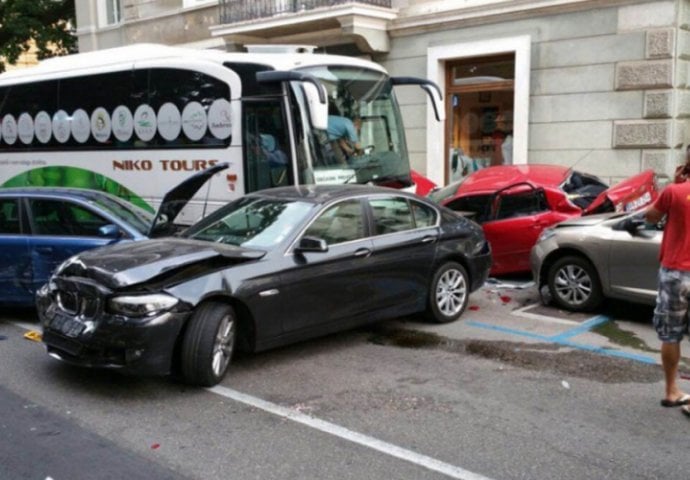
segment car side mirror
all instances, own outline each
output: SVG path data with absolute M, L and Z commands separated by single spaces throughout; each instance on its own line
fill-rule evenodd
M 114 238 L 114 239 L 122 237 L 122 232 L 118 226 L 114 224 L 108 224 L 100 227 L 98 231 L 99 236 L 110 238 Z
M 328 252 L 328 244 L 324 239 L 310 236 L 303 236 L 295 249 L 296 252 Z
M 629 217 L 623 221 L 620 225 L 621 229 L 625 230 L 632 236 L 638 236 L 641 234 L 641 230 L 644 226 L 644 220 L 639 218 Z

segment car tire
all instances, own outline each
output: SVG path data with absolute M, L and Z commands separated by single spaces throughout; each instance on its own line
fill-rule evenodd
M 594 266 L 587 259 L 577 256 L 566 256 L 556 261 L 549 269 L 548 276 L 548 288 L 554 302 L 563 309 L 574 311 L 590 311 L 598 307 L 603 302 L 603 294 L 598 274 Z
M 469 299 L 469 277 L 466 270 L 461 264 L 454 262 L 446 262 L 439 267 L 434 274 L 429 288 L 429 292 L 427 316 L 432 321 L 436 323 L 448 323 L 457 320 L 466 309 Z
M 233 308 L 229 305 L 217 302 L 208 302 L 200 305 L 192 315 L 182 341 L 180 365 L 182 377 L 185 383 L 192 385 L 209 387 L 217 384 L 222 380 L 230 364 L 236 341 L 236 332 L 237 322 Z

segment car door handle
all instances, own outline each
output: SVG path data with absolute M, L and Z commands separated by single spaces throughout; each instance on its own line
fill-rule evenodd
M 434 236 L 426 236 L 420 241 L 423 243 L 432 243 L 436 241 L 438 237 Z
M 39 253 L 47 253 L 45 254 L 53 253 L 54 250 L 53 247 L 48 246 L 45 246 L 41 247 L 36 247 L 36 251 Z
M 355 257 L 366 257 L 370 256 L 372 252 L 371 249 L 367 248 L 360 248 L 355 251 L 354 254 Z

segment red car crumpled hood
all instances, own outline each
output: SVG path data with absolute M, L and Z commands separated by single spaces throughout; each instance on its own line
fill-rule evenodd
M 624 180 L 618 183 L 604 191 L 583 211 L 584 214 L 597 213 L 602 205 L 603 206 L 608 199 L 614 207 L 616 211 L 631 211 L 652 203 L 658 195 L 658 193 L 655 182 L 655 175 L 653 170 L 647 170 L 639 174 Z

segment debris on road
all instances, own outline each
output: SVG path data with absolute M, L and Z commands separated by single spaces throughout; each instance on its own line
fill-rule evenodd
M 24 334 L 24 338 L 35 342 L 41 342 L 42 340 L 42 335 L 39 331 L 31 330 Z
M 522 290 L 534 287 L 535 283 L 534 281 L 516 282 L 508 282 L 504 281 L 491 277 L 485 281 L 485 286 L 495 291 L 501 289 L 509 289 Z

